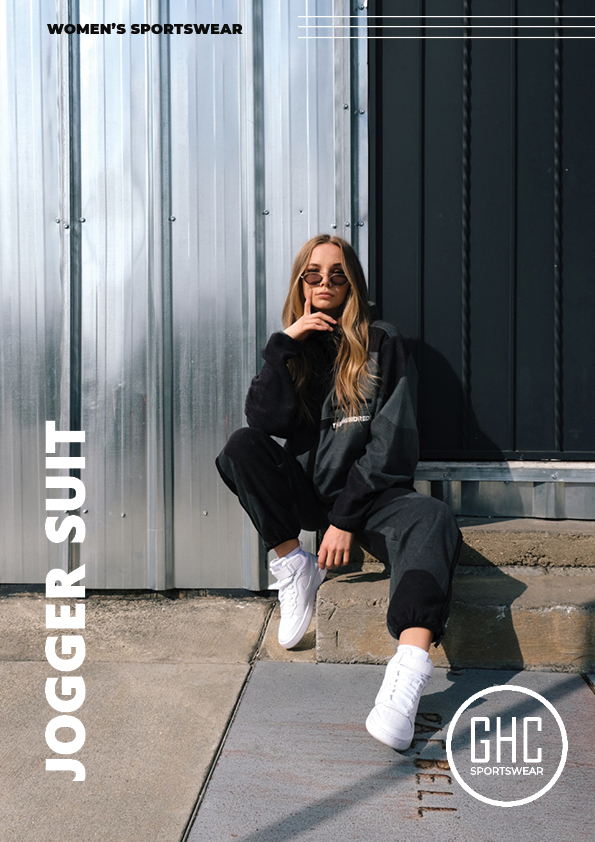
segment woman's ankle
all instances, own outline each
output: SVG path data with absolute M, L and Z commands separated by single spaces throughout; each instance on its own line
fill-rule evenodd
M 291 540 L 286 541 L 274 548 L 274 550 L 278 557 L 281 558 L 286 556 L 292 551 L 300 546 L 298 538 L 290 539 Z
M 402 631 L 399 640 L 399 645 L 403 644 L 416 646 L 428 652 L 433 638 L 433 632 L 427 628 L 419 627 L 410 627 Z

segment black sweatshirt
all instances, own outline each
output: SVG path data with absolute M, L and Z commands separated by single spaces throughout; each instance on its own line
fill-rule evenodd
M 330 506 L 328 517 L 330 523 L 343 530 L 356 531 L 364 526 L 367 512 L 380 492 L 393 487 L 413 487 L 413 477 L 419 456 L 418 434 L 408 380 L 408 357 L 402 338 L 395 327 L 383 321 L 373 321 L 369 330 L 369 349 L 378 382 L 371 388 L 367 406 L 362 406 L 357 416 L 347 417 L 341 412 L 337 417 L 333 391 L 333 366 L 337 348 L 335 335 L 328 332 L 311 334 L 303 343 L 282 332 L 273 333 L 262 353 L 265 361 L 258 375 L 253 379 L 247 396 L 245 410 L 249 426 L 286 440 L 285 446 L 307 470 L 323 502 Z M 317 365 L 308 389 L 309 403 L 314 423 L 307 424 L 301 419 L 294 384 L 287 366 L 288 360 L 299 355 L 306 341 L 315 352 Z

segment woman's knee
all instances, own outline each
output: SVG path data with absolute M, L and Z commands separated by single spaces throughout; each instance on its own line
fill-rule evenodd
M 269 440 L 269 436 L 265 433 L 258 429 L 250 427 L 245 427 L 237 430 L 230 436 L 220 455 L 225 457 L 236 463 L 243 460 L 247 457 L 254 458 L 254 454 Z
M 418 524 L 426 531 L 434 535 L 441 534 L 448 543 L 457 542 L 460 532 L 455 516 L 451 508 L 444 502 L 435 498 L 419 494 L 417 501 L 417 512 L 416 512 Z
M 446 503 L 436 498 L 418 494 L 417 505 L 420 516 L 432 522 L 442 522 L 446 525 L 456 524 L 455 516 L 450 507 Z

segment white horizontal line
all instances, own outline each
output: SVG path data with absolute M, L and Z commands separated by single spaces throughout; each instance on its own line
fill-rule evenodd
M 467 462 L 455 461 L 440 461 L 436 460 L 420 461 L 417 466 L 426 469 L 440 469 L 444 470 L 472 468 L 502 469 L 553 470 L 586 470 L 595 471 L 595 462 L 591 461 L 583 462 L 578 462 L 559 460 L 516 460 L 512 459 L 501 461 L 471 461 Z
M 488 36 L 472 35 L 466 36 L 462 35 L 444 36 L 404 36 L 399 35 L 395 36 L 345 36 L 341 35 L 335 36 L 298 36 L 298 39 L 318 40 L 327 39 L 342 40 L 357 39 L 362 40 L 367 39 L 395 39 L 406 40 L 410 39 L 423 40 L 451 39 L 466 40 L 489 39 L 494 40 L 568 40 L 591 39 L 595 39 L 595 35 L 577 36 L 545 36 Z
M 329 23 L 330 24 L 316 25 L 307 24 L 305 25 L 298 25 L 298 28 L 312 29 L 316 28 L 351 29 L 362 29 L 395 28 L 410 29 L 417 28 L 424 29 L 465 28 L 466 24 L 450 25 L 430 25 L 420 24 L 418 28 L 414 25 L 395 25 L 379 26 L 373 25 L 372 27 L 366 26 L 358 26 L 351 24 L 345 24 L 345 25 Z M 488 28 L 495 29 L 506 29 L 515 27 L 514 23 L 509 26 L 495 25 L 478 25 L 474 24 L 467 28 L 476 29 Z M 558 28 L 568 29 L 575 28 L 579 29 L 590 28 L 595 28 L 595 25 L 564 25 Z M 527 29 L 546 28 L 551 29 L 557 27 L 557 24 L 553 23 L 549 25 L 535 25 L 523 27 Z
M 521 19 L 544 19 L 548 18 L 559 19 L 595 18 L 595 15 L 551 15 L 543 14 L 541 15 L 388 15 L 366 16 L 366 19 L 375 18 L 386 19 L 390 18 L 401 19 L 417 19 L 421 18 L 440 19 L 461 19 L 465 18 L 470 19 L 499 19 L 497 18 L 506 19 L 514 18 Z M 355 15 L 299 15 L 298 18 L 349 18 L 362 19 L 363 16 Z

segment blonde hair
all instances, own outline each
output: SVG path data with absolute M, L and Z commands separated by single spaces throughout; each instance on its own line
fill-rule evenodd
M 291 274 L 288 294 L 283 308 L 282 321 L 285 329 L 296 321 L 304 314 L 305 300 L 301 276 L 310 261 L 312 252 L 316 246 L 327 243 L 338 246 L 341 251 L 341 263 L 350 287 L 338 318 L 340 339 L 334 367 L 334 394 L 337 414 L 343 412 L 347 417 L 358 415 L 370 396 L 370 388 L 378 378 L 372 370 L 372 360 L 368 351 L 370 314 L 366 283 L 360 262 L 352 246 L 340 237 L 322 233 L 305 242 L 296 257 Z M 297 357 L 288 361 L 288 367 L 293 379 L 302 416 L 308 421 L 312 418 L 307 399 L 307 392 L 314 366 L 314 360 L 309 348 L 308 337 L 304 342 L 303 352 Z

